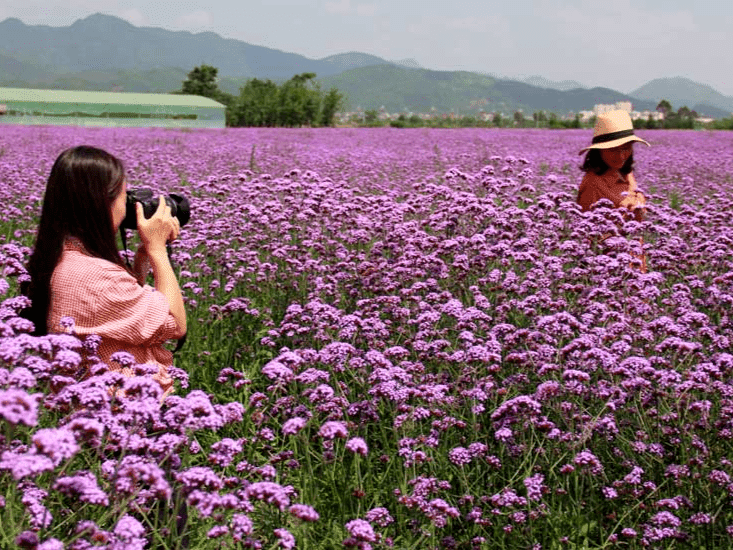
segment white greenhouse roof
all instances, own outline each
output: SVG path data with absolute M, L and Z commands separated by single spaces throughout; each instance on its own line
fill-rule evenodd
M 82 91 L 11 88 L 0 88 L 0 103 L 7 103 L 15 101 L 21 102 L 95 104 L 122 105 L 137 104 L 135 105 L 204 107 L 211 108 L 224 108 L 225 106 L 211 99 L 202 96 L 173 94 L 148 93 L 110 92 Z

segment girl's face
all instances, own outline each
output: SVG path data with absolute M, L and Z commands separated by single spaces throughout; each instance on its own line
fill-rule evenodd
M 609 149 L 601 149 L 600 152 L 602 160 L 611 168 L 618 170 L 625 164 L 632 152 L 632 142 L 631 142 Z
M 127 184 L 125 179 L 123 181 L 120 192 L 111 205 L 111 215 L 115 232 L 118 230 L 126 215 L 126 198 Z

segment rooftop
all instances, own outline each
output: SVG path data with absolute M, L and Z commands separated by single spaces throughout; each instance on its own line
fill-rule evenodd
M 150 93 L 110 92 L 13 88 L 0 88 L 0 103 L 15 101 L 47 103 L 75 103 L 119 105 L 135 104 L 156 106 L 154 105 L 224 108 L 224 105 L 213 100 L 202 96 L 174 94 Z

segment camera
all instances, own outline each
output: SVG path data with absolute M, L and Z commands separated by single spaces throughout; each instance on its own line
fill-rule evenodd
M 128 189 L 126 201 L 126 215 L 121 225 L 122 229 L 137 229 L 137 217 L 135 204 L 139 202 L 142 205 L 145 218 L 150 218 L 155 212 L 159 205 L 159 195 L 155 195 L 151 189 L 147 188 Z M 165 197 L 165 202 L 171 209 L 171 215 L 177 218 L 181 227 L 185 225 L 190 219 L 190 206 L 189 202 L 185 197 L 175 194 L 170 194 Z

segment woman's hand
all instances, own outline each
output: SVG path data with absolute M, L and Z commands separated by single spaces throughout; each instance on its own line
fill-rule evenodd
M 626 208 L 633 209 L 638 206 L 645 206 L 645 198 L 643 194 L 637 191 L 631 191 L 625 196 L 619 204 L 620 207 L 624 207 Z
M 171 215 L 171 208 L 165 203 L 165 198 L 162 194 L 159 199 L 159 204 L 157 209 L 151 217 L 146 219 L 144 215 L 143 208 L 141 203 L 136 203 L 137 223 L 138 229 L 143 245 L 150 254 L 164 250 L 167 243 L 176 239 L 180 232 L 180 225 L 178 219 Z
M 630 191 L 619 204 L 620 207 L 626 208 L 632 212 L 637 221 L 643 221 L 645 213 L 645 206 L 646 200 L 644 194 L 638 191 Z

